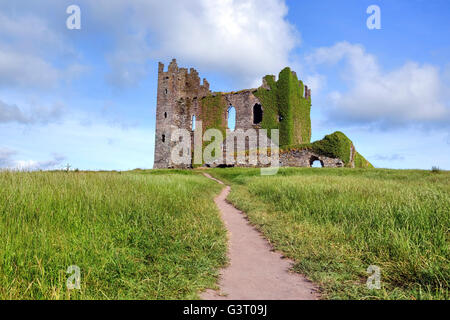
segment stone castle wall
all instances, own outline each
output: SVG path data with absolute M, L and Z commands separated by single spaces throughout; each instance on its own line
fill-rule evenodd
M 223 124 L 227 124 L 229 107 L 234 106 L 236 113 L 235 130 L 261 129 L 260 124 L 254 124 L 254 114 L 253 109 L 256 105 L 260 105 L 264 113 L 264 108 L 259 100 L 255 95 L 256 89 L 248 89 L 237 92 L 223 93 L 214 93 L 210 91 L 209 84 L 205 78 L 201 84 L 198 72 L 194 69 L 179 68 L 174 58 L 169 65 L 167 71 L 164 70 L 164 64 L 159 63 L 158 74 L 157 104 L 156 117 L 155 149 L 154 168 L 191 168 L 193 165 L 177 165 L 171 162 L 171 151 L 175 144 L 171 139 L 172 132 L 177 129 L 185 129 L 191 132 L 191 137 L 193 142 L 193 116 L 198 121 L 203 121 L 202 116 L 202 101 L 207 97 L 220 95 L 225 102 L 224 109 L 221 115 Z M 307 167 L 311 165 L 311 159 L 316 158 L 326 167 L 337 167 L 341 166 L 342 161 L 317 155 L 309 151 L 302 151 L 294 151 L 280 154 L 280 163 L 284 166 L 294 166 Z M 305 86 L 305 97 L 309 98 L 312 91 Z M 267 83 L 263 79 L 262 88 L 269 90 Z M 253 166 L 241 162 L 235 166 Z M 223 153 L 227 151 L 226 141 L 223 145 Z M 220 163 L 211 163 L 210 166 L 218 166 Z M 235 147 L 236 152 L 244 151 Z M 259 162 L 256 166 L 262 166 Z
M 203 84 L 200 84 L 200 79 L 196 70 L 192 68 L 189 71 L 185 68 L 178 68 L 175 58 L 169 65 L 167 71 L 164 71 L 164 64 L 159 63 L 158 74 L 157 104 L 156 117 L 155 144 L 155 149 L 154 168 L 170 168 L 172 165 L 170 159 L 171 149 L 174 145 L 171 141 L 171 133 L 178 128 L 183 128 L 187 129 L 191 128 L 191 120 L 193 114 L 198 113 L 196 103 L 193 110 L 188 110 L 186 104 L 187 99 L 197 100 L 199 97 L 206 96 L 210 92 L 209 87 L 209 83 L 203 78 Z

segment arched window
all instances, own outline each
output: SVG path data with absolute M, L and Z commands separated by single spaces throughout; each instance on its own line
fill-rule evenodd
M 162 137 L 162 141 L 164 144 L 165 140 L 165 134 L 163 134 Z
M 196 117 L 194 114 L 192 117 L 192 131 L 195 131 L 196 121 Z
M 164 118 L 167 118 L 167 112 L 164 112 Z
M 263 111 L 261 105 L 259 104 L 255 104 L 253 108 L 253 124 L 258 124 L 262 122 L 263 115 Z
M 228 127 L 231 131 L 234 131 L 235 130 L 236 122 L 236 111 L 234 107 L 232 106 L 231 105 L 228 109 L 228 115 L 227 119 Z

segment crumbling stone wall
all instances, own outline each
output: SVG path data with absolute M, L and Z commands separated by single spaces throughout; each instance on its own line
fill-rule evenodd
M 157 104 L 156 115 L 155 146 L 154 168 L 171 168 L 175 166 L 171 161 L 171 151 L 175 144 L 171 139 L 171 135 L 173 131 L 179 128 L 190 130 L 192 115 L 198 113 L 198 98 L 205 96 L 210 93 L 209 84 L 205 78 L 201 85 L 198 73 L 193 67 L 188 72 L 187 68 L 178 68 L 175 58 L 169 65 L 167 71 L 164 71 L 164 64 L 159 63 L 158 74 Z
M 318 159 L 324 167 L 339 167 L 346 166 L 354 167 L 356 162 L 359 166 L 370 167 L 370 163 L 357 153 L 352 144 L 352 150 L 338 153 L 341 142 L 352 143 L 347 137 L 339 132 L 327 136 L 322 140 L 310 144 L 311 132 L 310 110 L 311 106 L 311 90 L 298 79 L 296 73 L 287 68 L 281 70 L 278 81 L 271 75 L 263 77 L 261 87 L 226 93 L 210 91 L 208 81 L 204 78 L 202 84 L 198 73 L 195 69 L 179 68 L 174 58 L 165 72 L 163 64 L 159 62 L 156 117 L 154 168 L 191 168 L 193 163 L 178 165 L 173 163 L 171 159 L 171 153 L 177 142 L 171 142 L 172 133 L 178 129 L 185 129 L 191 133 L 191 142 L 195 141 L 192 129 L 194 116 L 196 121 L 202 121 L 202 135 L 208 128 L 215 128 L 221 130 L 224 138 L 231 133 L 228 129 L 228 113 L 231 106 L 235 108 L 236 113 L 235 124 L 235 130 L 243 130 L 280 129 L 280 146 L 289 146 L 288 152 L 280 152 L 280 163 L 284 166 L 292 166 L 309 167 L 312 163 L 311 159 Z M 262 111 L 260 123 L 255 123 L 253 110 L 258 104 Z M 222 144 L 223 162 L 226 158 L 227 144 L 225 139 Z M 236 166 L 263 166 L 260 164 L 236 163 Z M 248 141 L 243 150 L 233 147 L 236 153 L 248 150 Z M 212 162 L 209 166 L 218 166 L 226 163 Z M 193 145 L 191 145 L 190 155 L 192 155 Z
M 337 158 L 332 158 L 321 155 L 309 150 L 290 150 L 292 151 L 284 152 L 280 153 L 279 157 L 281 166 L 294 167 L 311 167 L 314 161 L 320 161 L 322 167 L 330 167 L 334 168 L 339 167 L 344 167 L 345 165 L 341 159 Z
M 186 68 L 178 68 L 176 60 L 174 58 L 169 65 L 168 70 L 164 72 L 164 65 L 159 62 L 158 77 L 157 108 L 156 117 L 155 152 L 154 168 L 183 168 L 187 165 L 176 165 L 171 162 L 171 151 L 175 143 L 171 142 L 171 133 L 178 128 L 192 130 L 194 115 L 196 121 L 202 121 L 204 132 L 210 127 L 222 129 L 225 137 L 227 129 L 228 111 L 231 106 L 236 109 L 236 118 L 235 129 L 247 130 L 251 128 L 258 129 L 262 127 L 258 124 L 253 124 L 253 106 L 261 103 L 255 95 L 256 89 L 249 89 L 236 92 L 223 93 L 219 92 L 214 93 L 209 90 L 209 84 L 205 78 L 201 85 L 197 70 L 191 68 L 189 73 Z M 208 127 L 210 118 L 216 117 L 210 109 L 205 112 L 207 102 L 212 99 L 218 100 L 219 95 L 224 104 L 219 108 L 221 120 Z M 222 150 L 226 152 L 226 142 Z

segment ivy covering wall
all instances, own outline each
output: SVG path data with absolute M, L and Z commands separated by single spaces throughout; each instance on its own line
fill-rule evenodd
M 355 168 L 373 168 L 375 167 L 360 154 L 361 153 L 356 152 L 354 159 L 354 164 Z
M 373 165 L 355 150 L 353 143 L 344 133 L 338 131 L 328 135 L 327 135 L 321 140 L 311 143 L 296 145 L 285 146 L 280 148 L 281 151 L 300 150 L 310 150 L 320 155 L 332 158 L 338 158 L 342 160 L 346 167 L 352 167 L 352 165 L 356 168 L 373 168 Z M 351 161 L 351 153 L 354 152 L 353 161 Z
M 227 126 L 226 119 L 227 112 L 228 110 L 226 101 L 222 93 L 218 92 L 219 93 L 211 94 L 201 99 L 200 105 L 202 125 L 202 137 L 206 130 L 213 128 L 221 131 L 223 139 L 227 138 L 226 137 L 226 130 Z M 211 143 L 203 141 L 202 146 L 202 153 L 207 145 Z M 204 158 L 201 162 L 204 163 Z M 213 156 L 219 156 L 214 154 L 213 154 Z
M 262 128 L 267 129 L 270 138 L 270 129 L 279 129 L 281 150 L 308 149 L 320 155 L 341 159 L 347 167 L 366 168 L 374 168 L 369 162 L 353 148 L 353 142 L 343 133 L 338 131 L 326 136 L 321 140 L 311 143 L 311 121 L 310 117 L 311 105 L 311 98 L 304 98 L 304 85 L 288 67 L 279 72 L 278 82 L 273 75 L 268 75 L 263 78 L 270 89 L 260 87 L 254 94 L 261 102 L 263 109 Z M 201 118 L 203 122 L 203 134 L 207 129 L 214 128 L 219 129 L 225 139 L 227 124 L 227 112 L 228 107 L 223 93 L 219 92 L 203 97 L 200 102 L 201 110 Z
M 275 81 L 274 76 L 266 76 L 264 78 L 270 90 L 261 87 L 255 92 L 255 96 L 260 100 L 264 111 L 261 126 L 264 129 L 279 129 L 280 137 L 280 146 L 309 143 L 311 138 L 311 122 L 310 118 L 311 100 L 304 98 L 304 87 L 302 82 L 298 80 L 297 76 L 287 67 L 279 73 L 278 81 Z
M 203 133 L 210 128 L 214 128 L 220 130 L 222 133 L 223 137 L 225 137 L 227 124 L 225 120 L 227 111 L 227 105 L 222 93 L 216 93 L 215 95 L 211 94 L 201 99 L 201 118 L 203 125 Z
M 333 158 L 338 158 L 342 160 L 346 164 L 350 163 L 350 157 L 352 145 L 352 142 L 346 135 L 339 131 L 332 134 L 325 136 L 322 140 L 316 141 L 311 144 L 312 150 L 318 154 Z

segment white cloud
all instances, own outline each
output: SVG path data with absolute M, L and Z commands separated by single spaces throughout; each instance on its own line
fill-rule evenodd
M 135 1 L 115 0 L 100 0 L 86 3 L 94 10 L 96 16 L 118 33 L 117 51 L 107 57 L 113 69 L 109 80 L 117 84 L 134 84 L 146 75 L 145 68 L 150 58 L 169 61 L 171 57 L 178 57 L 180 62 L 194 66 L 201 71 L 217 71 L 231 75 L 248 85 L 257 77 L 270 73 L 276 73 L 289 64 L 290 51 L 299 43 L 299 35 L 291 24 L 286 20 L 287 8 L 283 0 L 260 1 L 256 0 L 233 0 L 157 1 L 139 0 Z M 132 14 L 126 22 L 121 18 L 126 10 Z
M 67 158 L 63 157 L 65 156 L 54 154 L 52 159 L 44 161 L 26 160 L 18 160 L 14 162 L 14 166 L 10 167 L 12 169 L 31 171 L 34 170 L 44 170 L 61 169 L 63 165 L 63 161 Z
M 313 73 L 315 74 L 307 75 L 303 81 L 305 85 L 307 85 L 310 90 L 315 93 L 314 94 L 314 95 L 318 95 L 324 88 L 326 85 L 327 80 L 325 76 L 317 73 Z
M 54 86 L 59 78 L 59 73 L 56 69 L 43 59 L 29 54 L 25 54 L 11 50 L 7 50 L 0 48 L 0 87 L 9 87 L 14 86 L 27 87 L 32 86 L 43 87 Z
M 152 52 L 146 43 L 144 34 L 138 34 L 136 35 L 118 35 L 118 39 L 117 39 L 119 46 L 115 51 L 107 56 L 107 60 L 112 69 L 112 70 L 106 77 L 108 83 L 118 87 L 126 87 L 135 85 L 147 76 L 149 69 L 147 64 Z
M 7 123 L 14 122 L 22 124 L 47 123 L 57 120 L 61 118 L 64 112 L 65 108 L 62 104 L 57 103 L 51 106 L 32 105 L 24 110 L 19 108 L 16 104 L 8 104 L 0 100 L 0 123 Z
M 10 15 L 0 12 L 0 35 L 5 43 L 9 43 L 15 48 L 20 49 L 22 52 L 27 51 L 31 51 L 35 53 L 40 54 L 51 52 L 55 53 L 74 54 L 74 50 L 57 30 L 61 30 L 50 27 L 46 20 L 33 14 L 27 13 Z
M 54 62 L 60 58 L 68 58 L 66 57 L 78 58 L 74 49 L 70 44 L 63 36 L 62 32 L 64 28 L 51 28 L 46 20 L 29 13 L 15 14 L 13 18 L 0 11 L 0 88 L 23 87 L 49 88 L 57 85 L 60 80 L 70 80 L 77 77 L 82 73 L 86 71 L 85 67 L 76 62 L 71 62 L 65 61 L 59 66 L 55 66 Z
M 46 58 L 40 57 L 32 53 L 24 53 L 20 52 L 15 49 L 8 49 L 0 47 L 0 87 L 22 87 L 27 88 L 31 87 L 40 88 L 50 88 L 56 86 L 59 81 L 70 81 L 78 77 L 89 69 L 87 67 L 77 63 L 74 63 L 65 68 L 57 68 L 48 62 Z
M 288 8 L 283 0 L 193 0 L 189 1 L 125 0 L 79 0 L 77 4 L 82 8 L 82 29 L 80 33 L 113 40 L 114 49 L 103 56 L 112 69 L 105 79 L 114 86 L 134 86 L 149 75 L 149 66 L 154 60 L 167 61 L 177 57 L 181 64 L 195 67 L 202 72 L 218 72 L 228 75 L 239 85 L 250 86 L 254 80 L 266 74 L 277 73 L 284 67 L 290 64 L 290 53 L 300 42 L 300 35 L 286 19 Z M 53 63 L 57 57 L 76 56 L 76 51 L 71 45 L 71 40 L 64 24 L 66 16 L 63 2 L 47 0 L 42 0 L 38 4 L 4 3 L 0 4 L 0 60 L 0 85 L 36 86 L 41 87 L 54 85 L 70 72 L 61 72 L 61 63 L 58 68 Z M 7 68 L 6 61 L 12 62 Z
M 347 84 L 349 89 L 345 92 L 339 91 L 332 91 L 329 96 L 331 105 L 326 111 L 330 119 L 337 122 L 349 124 L 362 124 L 377 125 L 383 127 L 395 127 L 409 125 L 417 125 L 425 127 L 442 126 L 448 126 L 450 122 L 450 107 L 446 101 L 445 96 L 449 93 L 450 88 L 445 86 L 442 77 L 438 68 L 428 64 L 423 65 L 413 62 L 407 62 L 402 66 L 391 71 L 383 71 L 375 57 L 365 51 L 363 46 L 342 42 L 330 47 L 320 48 L 307 57 L 306 61 L 314 66 L 323 64 L 327 66 L 339 65 L 343 82 Z
M 25 170 L 46 170 L 60 168 L 63 162 L 66 158 L 64 156 L 57 154 L 53 154 L 52 159 L 44 161 L 26 160 L 16 160 L 15 157 L 18 154 L 17 151 L 6 148 L 0 148 L 0 169 Z
M 125 170 L 137 168 L 152 168 L 153 158 L 154 127 L 134 126 L 114 122 L 103 115 L 79 110 L 75 112 L 64 113 L 58 121 L 49 121 L 45 126 L 41 125 L 24 126 L 16 121 L 0 123 L 0 168 L 7 168 L 24 170 L 51 169 L 60 169 L 68 162 L 73 168 L 97 170 L 121 169 Z M 14 150 L 2 148 L 12 146 Z M 92 121 L 86 125 L 86 120 Z M 47 155 L 53 155 L 50 159 Z

